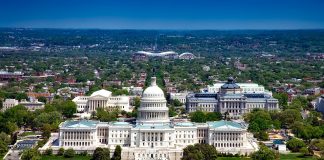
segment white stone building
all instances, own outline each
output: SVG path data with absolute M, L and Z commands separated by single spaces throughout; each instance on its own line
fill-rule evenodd
M 76 103 L 78 112 L 86 112 L 90 113 L 94 112 L 98 108 L 105 108 L 109 110 L 112 110 L 117 108 L 121 110 L 124 110 L 130 113 L 131 109 L 130 105 L 129 101 L 130 101 L 128 96 L 112 96 L 112 92 L 102 89 L 93 93 L 89 96 L 77 96 L 72 100 Z
M 264 88 L 256 85 L 248 86 L 250 85 L 242 85 L 240 86 L 234 82 L 234 79 L 230 77 L 227 83 L 224 84 L 208 90 L 213 92 L 201 93 L 195 93 L 187 95 L 186 108 L 187 112 L 194 112 L 198 110 L 208 112 L 219 112 L 223 114 L 227 113 L 229 117 L 234 118 L 241 118 L 244 114 L 249 112 L 256 108 L 268 110 L 279 110 L 278 100 L 272 97 L 271 95 L 264 92 Z M 240 87 L 243 86 L 243 88 Z
M 137 119 L 135 123 L 121 122 L 103 122 L 88 120 L 70 121 L 66 121 L 60 124 L 58 138 L 51 137 L 48 143 L 38 150 L 43 152 L 50 147 L 56 153 L 59 148 L 72 148 L 78 152 L 86 151 L 91 154 L 97 147 L 107 147 L 113 152 L 114 148 L 119 144 L 122 148 L 122 159 L 133 160 L 147 160 L 151 159 L 170 160 L 180 160 L 182 156 L 183 148 L 196 143 L 206 143 L 214 146 L 220 152 L 237 154 L 248 154 L 257 150 L 258 146 L 248 138 L 247 125 L 231 121 L 219 121 L 204 123 L 178 122 L 178 123 L 170 121 L 168 114 L 168 109 L 163 91 L 156 85 L 156 78 L 153 76 L 151 86 L 146 89 L 143 93 Z
M 19 104 L 19 101 L 15 99 L 5 99 L 5 101 L 3 103 L 2 107 L 2 111 L 4 111 L 15 106 Z
M 264 86 L 254 83 L 235 83 L 242 89 L 242 93 L 265 93 L 271 95 L 272 95 L 272 92 L 265 90 Z M 224 83 L 216 83 L 212 85 L 208 85 L 207 88 L 207 92 L 210 93 L 219 93 L 221 88 L 226 82 L 222 82 Z
M 170 100 L 178 100 L 182 103 L 185 104 L 186 102 L 186 98 L 188 94 L 188 92 L 183 92 L 179 93 L 170 93 Z
M 21 105 L 25 107 L 26 108 L 31 111 L 35 111 L 37 109 L 43 109 L 45 105 L 43 102 L 40 102 L 36 99 L 32 99 L 29 101 L 28 101 L 24 99 L 19 102 L 18 100 L 14 99 L 7 99 L 3 102 L 3 106 L 2 111 L 4 111 L 17 105 Z
M 321 95 L 321 96 L 317 98 L 317 99 L 312 102 L 314 106 L 314 108 L 318 111 L 322 113 L 324 113 L 324 95 Z
M 24 99 L 18 104 L 25 106 L 23 107 L 25 107 L 29 110 L 31 111 L 35 111 L 37 109 L 43 109 L 45 107 L 45 103 L 38 101 L 38 99 L 32 99 L 29 101 L 28 101 Z

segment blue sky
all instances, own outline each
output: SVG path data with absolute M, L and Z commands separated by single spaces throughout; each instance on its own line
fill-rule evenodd
M 0 0 L 0 27 L 20 27 L 43 28 L 90 28 L 113 29 L 223 29 L 316 29 L 324 29 L 324 0 L 158 0 L 74 0 Z

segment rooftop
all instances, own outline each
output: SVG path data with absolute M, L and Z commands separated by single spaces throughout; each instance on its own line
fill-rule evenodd
M 181 122 L 179 123 L 175 123 L 175 126 L 186 127 L 196 126 L 192 123 L 190 122 Z
M 228 79 L 228 83 L 227 81 L 224 85 L 221 86 L 222 89 L 238 89 L 241 87 L 239 86 L 235 83 L 235 81 L 233 77 L 229 77 Z
M 223 120 L 221 121 L 207 122 L 209 126 L 213 128 L 224 129 L 243 129 L 243 126 L 239 123 L 231 121 L 225 121 Z
M 62 127 L 69 128 L 91 128 L 96 126 L 99 122 L 100 121 L 86 120 L 80 120 L 76 121 L 65 121 L 62 125 Z

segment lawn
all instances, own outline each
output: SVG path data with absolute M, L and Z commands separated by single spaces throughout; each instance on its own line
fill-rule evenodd
M 84 156 L 76 155 L 72 158 L 65 158 L 62 156 L 56 156 L 54 155 L 50 156 L 46 155 L 42 155 L 41 158 L 41 160 L 89 160 L 92 158 L 89 156 Z
M 302 157 L 300 153 L 291 153 L 287 154 L 280 154 L 280 160 L 316 160 L 316 158 L 312 157 Z M 251 160 L 250 158 L 246 157 L 247 158 L 233 157 L 218 157 L 217 160 Z
M 23 136 L 36 135 L 36 133 L 34 132 L 24 132 L 19 136 L 25 137 Z
M 251 159 L 246 157 L 242 158 L 238 157 L 218 157 L 217 160 L 251 160 Z
M 302 157 L 300 153 L 290 153 L 288 154 L 280 154 L 280 159 L 283 160 L 316 160 L 316 158 L 312 157 Z

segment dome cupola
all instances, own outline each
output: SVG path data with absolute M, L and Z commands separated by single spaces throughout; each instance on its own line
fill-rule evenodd
M 167 102 L 164 96 L 164 93 L 162 89 L 157 86 L 156 81 L 156 77 L 152 77 L 151 80 L 151 85 L 147 88 L 144 91 L 141 98 L 141 103 L 139 109 L 138 107 L 138 112 L 137 123 L 169 123 L 169 119 L 168 110 L 169 110 L 166 104 Z
M 227 82 L 223 85 L 221 87 L 221 93 L 226 94 L 230 94 L 241 93 L 242 90 L 239 85 L 236 84 L 234 79 L 233 77 L 229 77 Z

